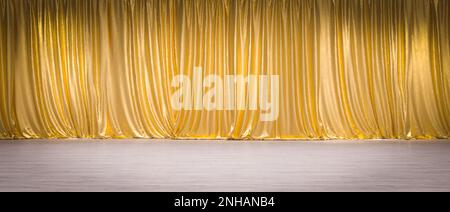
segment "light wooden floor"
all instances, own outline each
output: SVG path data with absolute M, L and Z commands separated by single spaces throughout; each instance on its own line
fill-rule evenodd
M 262 142 L 199 141 L 123 140 L 42 140 L 8 141 L 2 140 L 0 144 L 0 191 L 450 191 L 450 140 L 430 141 L 342 141 L 313 142 L 297 141 L 284 142 L 278 141 Z

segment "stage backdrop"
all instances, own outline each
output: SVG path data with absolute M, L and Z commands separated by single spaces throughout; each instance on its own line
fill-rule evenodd
M 0 0 L 0 138 L 62 138 L 71 137 L 94 138 L 240 138 L 249 139 L 268 138 L 283 139 L 316 138 L 448 138 L 450 133 L 450 0 L 175 0 Z

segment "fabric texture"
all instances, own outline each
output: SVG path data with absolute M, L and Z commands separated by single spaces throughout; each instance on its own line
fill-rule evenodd
M 446 138 L 450 136 L 450 0 L 0 0 L 0 138 L 175 138 L 290 139 Z M 175 110 L 171 105 L 171 97 L 178 88 L 173 86 L 173 77 L 182 74 L 193 79 L 195 67 L 203 67 L 203 76 L 213 75 L 225 79 L 225 75 L 248 76 L 278 75 L 279 79 L 278 115 L 275 121 L 261 121 L 261 108 L 228 110 Z M 245 101 L 250 102 L 248 93 L 234 87 L 221 90 L 229 94 L 245 95 Z M 202 89 L 205 94 L 209 88 L 202 86 L 192 83 L 191 89 Z

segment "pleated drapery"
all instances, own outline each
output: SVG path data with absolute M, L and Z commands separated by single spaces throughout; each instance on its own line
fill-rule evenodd
M 449 138 L 450 131 L 450 0 L 0 0 L 0 138 L 66 138 L 71 137 L 94 138 L 232 138 L 238 139 L 391 138 Z M 213 75 L 224 79 L 226 75 L 246 76 L 279 75 L 279 111 L 275 121 L 261 121 L 260 110 L 174 110 L 171 104 L 171 97 L 176 89 L 171 83 L 176 75 L 195 76 L 194 67 L 202 67 L 204 76 Z M 223 92 L 244 93 L 239 88 Z

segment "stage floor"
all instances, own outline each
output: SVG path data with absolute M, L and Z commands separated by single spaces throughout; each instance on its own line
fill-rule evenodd
M 1 140 L 0 145 L 0 191 L 450 191 L 450 140 L 428 141 L 295 141 L 193 141 L 149 140 L 35 140 L 13 141 Z

